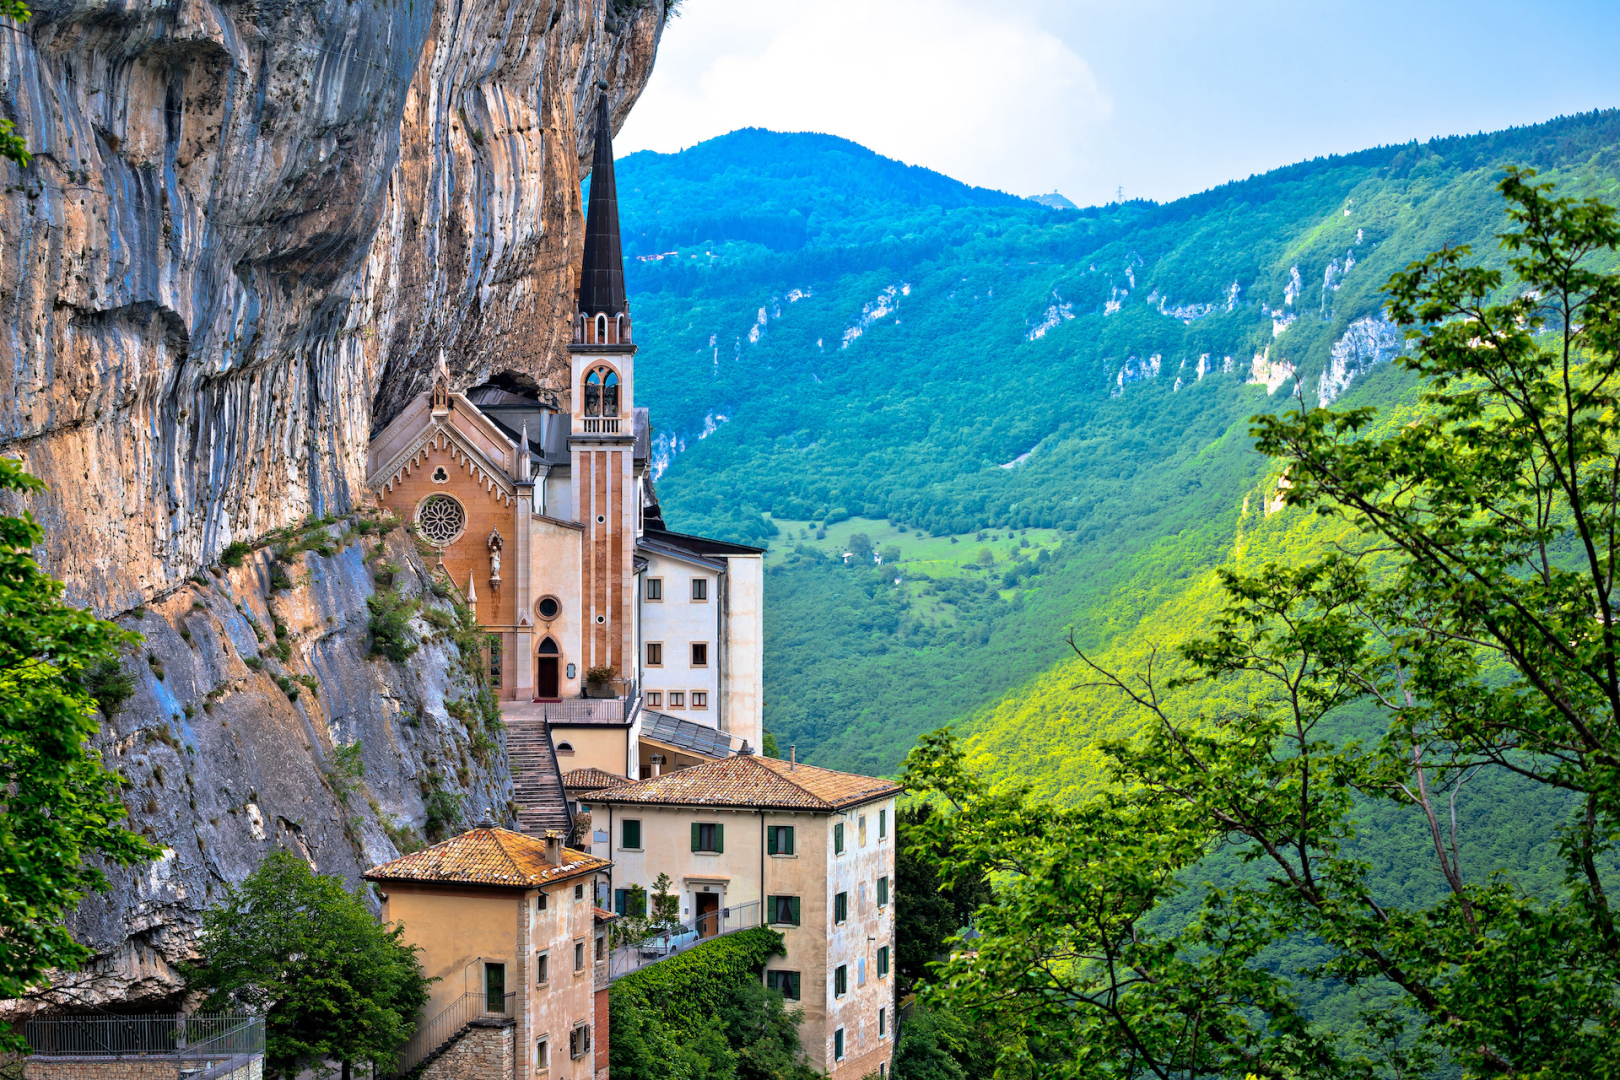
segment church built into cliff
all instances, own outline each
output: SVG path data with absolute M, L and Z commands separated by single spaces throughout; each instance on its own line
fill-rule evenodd
M 648 473 L 649 409 L 637 406 L 632 321 L 625 289 L 606 99 L 599 105 L 578 302 L 571 334 L 569 392 L 560 410 L 517 385 L 489 384 L 454 393 L 442 363 L 431 390 L 410 403 L 369 445 L 368 480 L 380 501 L 417 526 L 489 634 L 488 669 L 510 727 L 540 720 L 559 770 L 597 769 L 632 780 L 758 748 L 762 741 L 762 549 L 682 534 L 666 528 Z

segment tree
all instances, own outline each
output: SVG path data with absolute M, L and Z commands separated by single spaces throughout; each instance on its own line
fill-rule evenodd
M 972 1080 L 993 1075 L 996 1055 L 983 1039 L 978 1038 L 962 1017 L 937 1003 L 918 1002 L 898 1032 L 892 1069 L 895 1080 Z
M 6 119 L 0 119 L 0 157 L 11 161 L 21 168 L 31 164 L 32 156 L 27 150 L 25 141 L 15 133 L 14 123 Z M 8 19 L 18 24 L 25 22 L 31 17 L 31 9 L 21 0 L 0 0 L 0 18 Z
M 884 564 L 892 564 L 899 561 L 902 553 L 899 547 L 891 544 L 884 547 L 881 553 L 881 559 Z
M 849 539 L 849 550 L 854 556 L 857 562 L 867 563 L 871 561 L 874 546 L 869 536 L 864 533 L 855 533 Z
M 940 881 L 939 867 L 953 860 L 954 846 L 949 834 L 930 833 L 922 827 L 935 815 L 932 806 L 922 803 L 902 807 L 896 812 L 895 940 L 897 974 L 904 992 L 908 992 L 926 972 L 926 965 L 946 951 L 948 940 L 970 923 L 977 908 L 993 898 L 985 875 L 963 876 L 947 886 Z
M 84 861 L 93 854 L 109 865 L 130 866 L 156 855 L 156 847 L 120 825 L 127 810 L 116 795 L 119 779 L 85 745 L 98 729 L 96 693 L 110 710 L 127 694 L 127 685 L 115 674 L 119 651 L 141 638 L 62 602 L 63 585 L 43 574 L 30 553 L 44 534 L 26 511 L 20 517 L 0 516 L 0 793 L 0 962 L 0 998 L 20 998 L 43 983 L 48 969 L 74 969 L 91 955 L 71 937 L 64 919 L 86 894 L 109 889 L 104 874 Z M 11 459 L 0 458 L 0 489 L 28 494 L 45 488 Z M 8 1035 L 0 1046 L 18 1047 L 21 1040 Z
M 187 971 L 191 989 L 208 993 L 204 1009 L 241 1008 L 267 1016 L 266 1075 L 291 1079 L 306 1069 L 330 1076 L 332 1059 L 340 1063 L 343 1080 L 350 1080 L 354 1064 L 365 1063 L 382 1072 L 392 1068 L 428 998 L 428 983 L 416 957 L 417 947 L 402 943 L 403 926 L 381 926 L 369 910 L 359 889 L 349 894 L 338 877 L 317 875 L 296 855 L 274 852 L 238 886 L 228 888 L 223 903 L 205 912 L 201 946 L 204 960 Z
M 1021 789 L 994 790 L 966 770 L 961 752 L 944 732 L 925 738 L 908 760 L 907 785 L 941 795 L 956 809 L 923 824 L 933 848 L 949 833 L 956 846 L 939 864 L 945 883 L 989 870 L 1006 876 L 975 922 L 982 938 L 938 968 L 935 993 L 993 1031 L 1004 1057 L 1018 1057 L 1032 1033 L 1064 1059 L 1059 1075 L 1398 1077 L 1424 1075 L 1441 1054 L 1467 1075 L 1570 1076 L 1620 1072 L 1620 943 L 1609 898 L 1620 819 L 1620 644 L 1615 629 L 1620 485 L 1620 279 L 1592 268 L 1620 249 L 1615 210 L 1595 201 L 1558 198 L 1528 170 L 1509 169 L 1501 183 L 1513 229 L 1500 237 L 1517 280 L 1473 263 L 1466 247 L 1439 251 L 1391 278 L 1388 311 L 1416 348 L 1399 362 L 1426 381 L 1420 413 L 1384 424 L 1373 410 L 1305 409 L 1253 421 L 1259 447 L 1286 463 L 1285 501 L 1344 523 L 1349 539 L 1306 563 L 1222 574 L 1227 603 L 1210 636 L 1178 649 L 1186 676 L 1092 670 L 1099 682 L 1130 698 L 1149 721 L 1140 740 L 1105 745 L 1117 789 L 1073 809 L 1037 805 Z M 1463 872 L 1469 847 L 1490 841 L 1458 830 L 1457 794 L 1487 771 L 1513 777 L 1568 813 L 1556 839 L 1566 867 L 1561 890 Z M 1380 893 L 1358 849 L 1358 817 L 1378 803 L 1412 816 L 1430 842 L 1435 900 Z M 1360 989 L 1367 1004 L 1354 1025 L 1337 1031 L 1312 1021 L 1301 1004 L 1300 980 L 1333 979 Z M 1221 887 L 1205 882 L 1180 899 L 1183 918 L 1166 919 L 1165 901 L 1188 892 L 1201 859 L 1233 846 L 1252 871 Z M 1347 708 L 1381 710 L 1385 733 L 1373 744 L 1334 736 Z M 1315 958 L 1295 972 L 1265 962 L 1268 948 L 1304 939 Z

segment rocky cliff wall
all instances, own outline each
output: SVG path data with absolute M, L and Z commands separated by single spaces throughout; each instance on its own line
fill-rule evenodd
M 84 971 L 60 974 L 33 1002 L 7 1004 L 0 1013 L 30 1012 L 42 1006 L 174 1007 L 181 984 L 175 965 L 192 957 L 203 910 L 277 847 L 297 852 L 319 870 L 358 883 L 361 872 L 438 833 L 458 831 L 487 812 L 504 825 L 514 820 L 502 724 L 480 713 L 471 672 L 453 629 L 451 603 L 434 595 L 434 578 L 411 538 L 398 527 L 385 536 L 359 535 L 354 520 L 308 530 L 279 549 L 261 548 L 236 569 L 214 568 L 162 600 L 119 619 L 146 639 L 125 666 L 137 685 L 133 696 L 104 723 L 99 747 L 107 764 L 121 774 L 132 825 L 163 847 L 160 859 L 139 868 L 109 872 L 113 890 L 83 902 L 70 923 L 76 937 L 97 954 Z M 403 664 L 374 656 L 367 600 L 377 595 L 378 570 L 387 595 L 411 611 L 408 638 L 419 646 Z
M 113 614 L 177 588 L 228 544 L 315 515 L 346 511 L 361 501 L 367 435 L 421 388 L 442 349 L 460 389 L 507 370 L 554 388 L 566 383 L 562 344 L 581 244 L 579 183 L 588 164 L 590 111 L 603 91 L 621 123 L 649 74 L 664 19 L 660 0 L 42 0 L 24 33 L 0 33 L 0 102 L 37 156 L 26 170 L 0 163 L 0 443 L 53 486 L 32 508 L 49 535 L 43 561 L 79 601 Z

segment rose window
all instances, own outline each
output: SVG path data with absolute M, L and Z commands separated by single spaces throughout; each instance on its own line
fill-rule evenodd
M 418 509 L 417 523 L 420 534 L 431 543 L 441 547 L 447 545 L 461 535 L 466 523 L 465 511 L 458 501 L 448 495 L 433 495 L 424 501 Z

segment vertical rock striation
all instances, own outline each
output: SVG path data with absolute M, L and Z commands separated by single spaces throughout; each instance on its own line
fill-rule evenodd
M 359 501 L 368 433 L 420 389 L 442 348 L 460 386 L 509 370 L 550 388 L 563 385 L 560 345 L 580 243 L 579 183 L 588 160 L 590 116 L 602 81 L 620 123 L 649 74 L 663 22 L 663 0 L 270 0 L 41 0 L 25 32 L 0 34 L 0 99 L 37 156 L 30 167 L 0 166 L 0 452 L 21 456 L 53 489 L 32 507 L 49 535 L 44 562 L 77 600 L 110 614 L 175 589 L 230 542 Z

